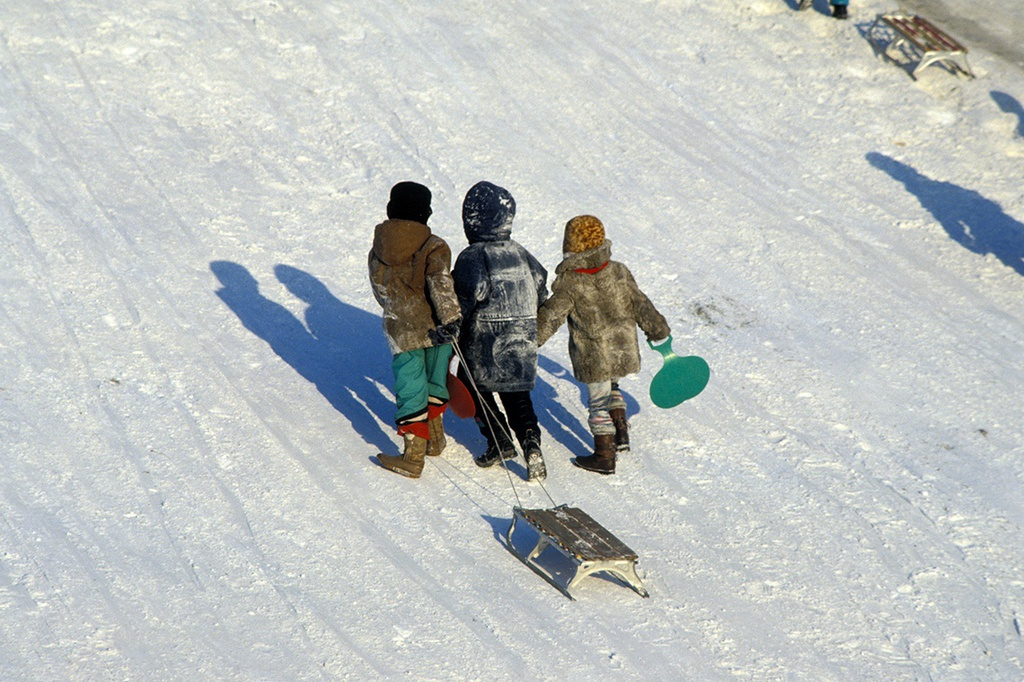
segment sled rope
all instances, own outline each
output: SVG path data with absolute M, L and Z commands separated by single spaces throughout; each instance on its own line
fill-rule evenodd
M 453 340 L 452 345 L 461 364 L 465 369 L 472 390 L 478 399 L 480 404 L 483 408 L 483 414 L 486 425 L 493 439 L 497 441 L 495 426 L 497 418 L 487 403 L 482 399 L 480 391 L 471 372 L 458 343 Z M 511 489 L 516 500 L 516 506 L 522 508 L 522 503 L 509 468 L 505 459 L 499 456 L 499 461 L 506 474 Z M 552 504 L 557 505 L 541 479 L 537 481 L 541 488 Z M 507 437 L 514 442 L 511 433 L 499 425 Z
M 605 572 L 617 577 L 643 597 L 650 597 L 636 571 L 637 554 L 580 509 L 557 505 L 541 480 L 537 480 L 552 505 L 552 509 L 524 509 L 508 465 L 498 454 L 516 500 L 512 513 L 512 521 L 505 535 L 503 546 L 534 572 L 571 600 L 575 599 L 569 591 L 584 578 L 594 573 Z M 536 560 L 551 546 L 575 567 L 568 573 L 568 579 L 563 585 L 554 572 Z M 453 347 L 469 378 L 470 387 L 483 407 L 484 419 L 492 437 L 496 442 L 494 424 L 497 417 L 481 396 L 480 391 L 457 343 L 453 341 Z M 534 548 L 528 552 L 521 552 L 512 542 L 518 519 L 536 533 L 537 539 Z M 505 433 L 511 441 L 511 433 Z

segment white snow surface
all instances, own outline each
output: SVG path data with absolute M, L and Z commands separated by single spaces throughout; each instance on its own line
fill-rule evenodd
M 730 680 L 1020 680 L 1024 673 L 1024 71 L 972 44 L 973 81 L 932 65 L 915 82 L 906 67 L 878 58 L 865 32 L 887 0 L 855 0 L 847 23 L 787 0 L 704 0 L 443 2 L 7 0 L 0 16 L 0 678 L 6 680 Z M 571 375 L 564 329 L 543 348 L 535 399 L 550 477 L 543 486 L 524 482 L 521 458 L 507 474 L 472 464 L 484 441 L 473 424 L 448 415 L 449 449 L 413 481 L 380 468 L 376 452 L 396 453 L 390 360 L 366 276 L 366 253 L 394 182 L 417 180 L 434 189 L 433 230 L 462 250 L 461 201 L 470 185 L 485 179 L 510 189 L 519 204 L 513 235 L 554 273 L 566 219 L 585 212 L 602 218 L 614 250 L 673 326 L 676 352 L 706 357 L 713 374 L 705 393 L 671 411 L 654 408 L 645 390 L 662 360 L 645 346 L 643 372 L 625 379 L 634 446 L 607 478 L 571 466 L 590 446 L 580 388 Z M 650 599 L 599 575 L 583 581 L 571 602 L 504 550 L 501 540 L 515 506 L 578 505 L 635 550 Z M 1020 27 L 1024 5 L 989 3 Z

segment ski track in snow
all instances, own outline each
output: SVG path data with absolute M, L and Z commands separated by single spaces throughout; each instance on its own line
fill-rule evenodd
M 970 54 L 979 79 L 966 82 L 932 66 L 918 82 L 874 53 L 864 34 L 881 1 L 857 2 L 853 22 L 836 22 L 785 0 L 551 4 L 264 2 L 186 4 L 14 0 L 0 16 L 0 231 L 5 252 L 0 303 L 0 679 L 800 679 L 1015 680 L 1024 676 L 1019 562 L 1024 550 L 1024 435 L 1021 425 L 1024 253 L 1022 72 L 980 49 Z M 603 218 L 614 250 L 673 326 L 677 349 L 706 356 L 714 372 L 706 393 L 671 412 L 654 409 L 644 392 L 660 360 L 645 352 L 643 373 L 625 380 L 635 445 L 612 478 L 590 476 L 569 464 L 589 448 L 580 388 L 571 378 L 564 329 L 545 346 L 535 394 L 550 476 L 542 488 L 471 463 L 483 442 L 474 425 L 449 418 L 449 449 L 414 482 L 375 466 L 376 451 L 395 452 L 389 360 L 366 277 L 365 255 L 391 185 L 402 178 L 423 181 L 435 190 L 433 227 L 459 252 L 462 193 L 481 178 L 509 187 L 518 201 L 514 235 L 554 272 L 565 220 L 583 211 Z M 638 551 L 649 601 L 609 579 L 590 578 L 570 603 L 500 547 L 514 505 L 548 506 L 552 499 L 580 506 Z

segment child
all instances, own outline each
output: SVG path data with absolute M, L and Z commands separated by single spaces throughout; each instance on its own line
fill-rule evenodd
M 624 401 L 616 383 L 620 377 L 640 371 L 640 359 L 636 328 L 640 327 L 653 344 L 664 342 L 670 336 L 670 329 L 665 319 L 641 291 L 626 265 L 611 260 L 611 242 L 605 239 L 604 226 L 595 216 L 583 215 L 571 219 L 566 225 L 563 245 L 564 259 L 557 269 L 551 297 L 542 305 L 538 315 L 538 340 L 541 346 L 568 318 L 570 357 L 576 379 L 586 384 L 588 392 L 589 426 L 594 438 L 594 454 L 574 459 L 575 466 L 602 474 L 614 474 L 616 451 L 629 450 L 629 443 Z
M 397 432 L 403 437 L 405 449 L 402 456 L 379 455 L 378 459 L 384 467 L 411 478 L 418 478 L 422 472 L 425 455 L 439 455 L 446 445 L 442 419 L 449 397 L 445 381 L 452 352 L 451 342 L 459 328 L 461 317 L 450 274 L 451 252 L 445 241 L 432 233 L 426 224 L 431 212 L 431 193 L 427 187 L 413 182 L 401 182 L 392 188 L 387 209 L 388 220 L 375 227 L 373 246 L 368 258 L 369 274 L 374 296 L 382 307 L 384 331 L 393 357 L 395 384 Z
M 539 306 L 547 296 L 546 271 L 526 249 L 510 238 L 516 203 L 507 190 L 487 182 L 479 182 L 468 191 L 463 204 L 463 227 L 470 245 L 457 257 L 453 276 L 463 318 L 459 344 L 467 366 L 459 369 L 466 385 L 475 386 L 476 421 L 488 444 L 487 451 L 474 461 L 481 467 L 488 467 L 503 459 L 515 458 L 516 451 L 509 435 L 509 425 L 522 446 L 530 480 L 545 478 L 546 471 L 540 447 L 540 431 L 530 395 L 535 383 L 538 351 L 536 314 Z M 507 416 L 500 413 L 492 392 L 498 393 Z M 464 375 L 467 369 L 473 382 Z
M 837 19 L 846 19 L 848 16 L 848 6 L 849 0 L 830 0 L 833 9 L 832 16 Z

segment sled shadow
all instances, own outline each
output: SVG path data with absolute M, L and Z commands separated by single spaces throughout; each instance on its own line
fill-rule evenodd
M 1024 224 L 1007 215 L 997 203 L 986 198 L 977 192 L 960 187 L 952 183 L 930 179 L 909 166 L 883 154 L 872 152 L 866 155 L 868 162 L 905 186 L 908 191 L 916 196 L 924 208 L 928 210 L 954 240 L 970 251 L 982 255 L 990 253 L 1019 274 L 1024 275 Z
M 502 517 L 497 517 L 485 514 L 480 515 L 491 527 L 494 538 L 500 543 L 504 545 L 506 534 L 511 524 L 512 519 L 511 514 L 508 518 Z
M 279 265 L 275 267 L 276 277 L 292 294 L 308 304 L 302 321 L 282 305 L 265 297 L 259 290 L 259 281 L 243 266 L 229 261 L 213 261 L 209 266 L 222 285 L 215 293 L 238 317 L 246 329 L 267 342 L 275 353 L 315 386 L 333 407 L 348 419 L 363 440 L 384 452 L 395 452 L 397 448 L 390 435 L 381 428 L 378 421 L 391 424 L 394 417 L 394 403 L 380 391 L 378 384 L 390 385 L 391 379 L 390 357 L 381 332 L 381 318 L 340 301 L 315 277 L 294 267 Z
M 1002 111 L 1006 113 L 1016 115 L 1018 119 L 1017 135 L 1024 137 L 1024 108 L 1018 100 L 1006 93 L 999 91 L 991 91 L 990 94 L 992 98 Z

